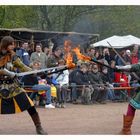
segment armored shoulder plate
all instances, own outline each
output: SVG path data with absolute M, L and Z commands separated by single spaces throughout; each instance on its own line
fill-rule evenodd
M 13 62 L 12 62 L 14 66 L 14 67 L 18 68 L 21 72 L 31 71 L 32 69 L 24 64 L 20 59 L 19 57 L 15 55 L 13 58 Z
M 14 61 L 19 58 L 17 55 L 15 55 L 12 57 L 12 61 Z

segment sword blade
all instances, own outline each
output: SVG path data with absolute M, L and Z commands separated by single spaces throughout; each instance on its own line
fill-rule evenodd
M 38 73 L 45 72 L 55 69 L 63 68 L 67 66 L 68 65 L 63 65 L 65 66 L 60 66 L 48 68 L 39 70 L 35 70 L 26 72 L 17 73 L 16 76 L 19 77 L 27 75 L 34 74 Z

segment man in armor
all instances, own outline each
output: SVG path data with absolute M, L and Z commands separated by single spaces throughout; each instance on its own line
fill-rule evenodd
M 14 40 L 13 38 L 9 36 L 5 36 L 1 41 L 0 48 L 0 114 L 10 114 L 22 112 L 22 111 L 27 110 L 33 121 L 35 125 L 37 134 L 48 134 L 46 133 L 45 133 L 41 125 L 40 119 L 38 114 L 31 99 L 29 98 L 24 89 L 20 87 L 20 85 L 16 76 L 15 70 L 18 69 L 18 71 L 23 72 L 27 71 L 31 71 L 32 69 L 22 63 L 22 61 L 18 58 L 13 50 L 14 50 Z
M 128 135 L 132 134 L 131 131 L 131 126 L 135 115 L 136 109 L 140 109 L 140 90 L 134 97 L 130 99 L 128 106 L 126 115 L 123 115 L 123 127 L 120 133 L 118 134 L 123 134 Z M 139 63 L 137 64 L 132 65 L 120 66 L 116 66 L 117 69 L 121 71 L 132 72 L 139 72 L 140 68 L 140 64 Z

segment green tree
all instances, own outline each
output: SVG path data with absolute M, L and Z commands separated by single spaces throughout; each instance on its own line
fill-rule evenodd
M 138 30 L 140 26 L 139 21 L 140 23 L 140 11 L 139 6 L 41 6 L 37 5 L 39 6 L 0 6 L 0 27 L 3 28 L 27 28 L 43 30 L 50 31 L 66 31 L 68 32 L 73 31 L 100 34 L 101 39 L 114 35 L 123 35 L 132 34 L 136 36 L 140 36 L 140 31 Z

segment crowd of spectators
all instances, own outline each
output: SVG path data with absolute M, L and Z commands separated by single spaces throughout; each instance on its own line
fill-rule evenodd
M 79 103 L 88 105 L 89 104 L 105 104 L 109 101 L 110 102 L 123 102 L 128 100 L 127 96 L 132 96 L 136 91 L 124 90 L 114 90 L 114 87 L 128 87 L 132 86 L 134 87 L 139 86 L 138 80 L 130 73 L 115 72 L 114 70 L 97 64 L 92 62 L 86 62 L 79 60 L 74 56 L 74 62 L 78 65 L 76 65 L 75 69 L 71 69 L 52 74 L 51 75 L 46 73 L 34 74 L 25 76 L 20 79 L 23 86 L 30 87 L 37 92 L 29 93 L 30 97 L 34 101 L 36 105 L 42 105 L 46 108 L 65 108 L 67 102 L 75 104 Z M 20 58 L 23 62 L 25 64 L 31 67 L 33 70 L 53 67 L 66 65 L 65 56 L 65 52 L 64 47 L 57 47 L 54 51 L 52 47 L 43 47 L 41 43 L 35 44 L 35 51 L 29 53 L 29 45 L 27 42 L 23 42 L 20 47 L 21 48 L 16 49 L 16 53 Z M 90 47 L 84 50 L 83 54 L 103 63 L 113 68 L 117 65 L 135 64 L 139 62 L 140 58 L 140 53 L 138 45 L 134 45 L 131 49 L 123 49 L 119 50 L 120 57 L 114 53 L 111 49 L 107 48 L 98 48 Z M 55 95 L 51 92 L 55 91 Z

